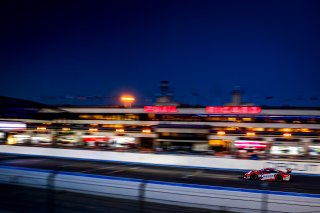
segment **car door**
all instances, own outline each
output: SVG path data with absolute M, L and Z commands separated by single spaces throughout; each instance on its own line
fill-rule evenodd
M 278 173 L 274 170 L 269 169 L 265 169 L 261 175 L 261 180 L 274 180 L 275 178 L 275 174 Z

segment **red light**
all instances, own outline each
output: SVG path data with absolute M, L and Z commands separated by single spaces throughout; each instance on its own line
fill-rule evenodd
M 83 139 L 83 141 L 87 143 L 98 142 L 106 142 L 107 140 L 108 139 L 104 136 L 84 136 Z
M 170 113 L 177 112 L 177 110 L 176 106 L 144 106 L 144 111 L 146 112 L 161 113 Z
M 261 107 L 251 106 L 208 106 L 206 107 L 206 111 L 207 113 L 222 114 L 257 114 L 261 112 Z

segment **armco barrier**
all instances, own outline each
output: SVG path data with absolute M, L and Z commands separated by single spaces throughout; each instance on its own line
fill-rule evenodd
M 218 158 L 211 156 L 185 156 L 162 154 L 131 153 L 120 152 L 102 151 L 66 149 L 31 147 L 0 145 L 0 153 L 7 153 L 25 155 L 43 156 L 63 158 L 82 159 L 88 160 L 111 161 L 146 164 L 175 166 L 186 167 L 208 168 L 215 169 L 229 169 L 244 170 L 259 169 L 267 167 L 274 167 L 280 169 L 292 168 L 294 173 L 299 173 L 320 175 L 320 163 L 298 162 L 269 161 L 261 160 L 245 160 L 222 158 Z
M 50 189 L 84 193 L 109 197 L 113 197 L 140 200 L 142 204 L 149 201 L 164 204 L 173 204 L 179 206 L 185 206 L 196 207 L 215 210 L 221 210 L 239 212 L 296 212 L 320 212 L 320 194 L 308 194 L 281 192 L 262 190 L 243 189 L 235 188 L 211 186 L 164 182 L 127 178 L 123 178 L 77 173 L 30 169 L 16 167 L 0 166 L 0 183 L 8 183 L 36 187 L 46 187 Z

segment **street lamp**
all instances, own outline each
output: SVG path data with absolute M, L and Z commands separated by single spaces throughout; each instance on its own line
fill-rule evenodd
M 129 95 L 125 94 L 127 95 L 122 95 L 120 99 L 124 106 L 125 107 L 131 107 L 135 100 L 135 97 L 131 95 Z

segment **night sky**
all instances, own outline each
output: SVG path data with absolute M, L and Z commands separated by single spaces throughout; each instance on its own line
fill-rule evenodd
M 163 0 L 135 1 L 96 1 L 92 0 L 84 1 L 22 1 L 6 0 L 0 2 L 0 66 L 1 74 L 0 95 L 14 97 L 47 103 L 95 104 L 113 102 L 110 100 L 74 100 L 66 98 L 84 96 L 114 97 L 125 92 L 135 94 L 139 104 L 149 103 L 159 91 L 159 81 L 169 80 L 176 101 L 192 104 L 221 105 L 231 100 L 231 90 L 238 85 L 243 92 L 244 101 L 264 105 L 320 106 L 320 1 L 283 1 L 279 0 L 253 1 L 200 0 L 188 1 Z

